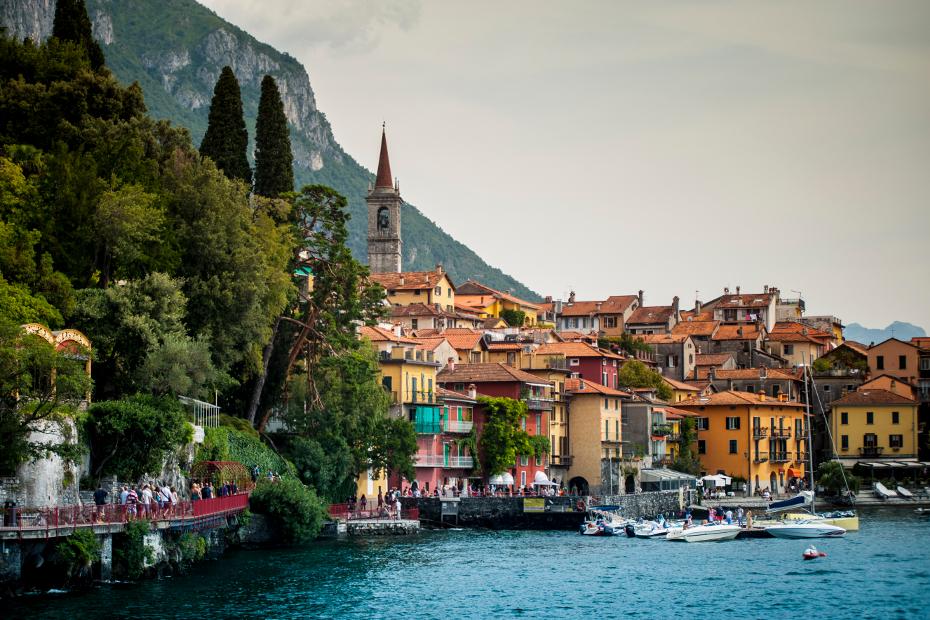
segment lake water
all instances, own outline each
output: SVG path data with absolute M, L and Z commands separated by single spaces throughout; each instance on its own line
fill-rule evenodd
M 1 616 L 23 618 L 223 618 L 232 617 L 307 618 L 496 618 L 501 617 L 697 619 L 764 618 L 930 618 L 930 519 L 906 509 L 861 510 L 861 530 L 842 539 L 815 541 L 828 557 L 806 563 L 801 557 L 806 541 L 754 539 L 695 544 L 640 539 L 583 537 L 573 532 L 426 531 L 416 537 L 323 543 L 299 550 L 231 552 L 221 561 L 200 564 L 190 575 L 129 586 L 104 586 L 86 593 L 32 596 L 7 606 Z

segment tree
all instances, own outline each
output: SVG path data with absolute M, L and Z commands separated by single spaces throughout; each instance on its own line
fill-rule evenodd
M 844 494 L 849 488 L 854 494 L 858 492 L 861 485 L 861 481 L 858 477 L 846 473 L 841 464 L 837 461 L 827 461 L 819 465 L 817 472 L 817 478 L 818 482 L 824 489 L 827 495 L 831 495 L 836 496 Z
M 618 372 L 618 382 L 620 386 L 632 388 L 655 388 L 657 397 L 663 400 L 669 400 L 672 396 L 672 391 L 668 384 L 665 382 L 660 374 L 652 370 L 638 360 L 631 360 L 624 363 Z
M 369 458 L 370 468 L 375 471 L 385 471 L 398 474 L 409 480 L 415 480 L 415 475 L 413 455 L 417 452 L 418 448 L 414 426 L 409 420 L 390 417 L 381 417 L 374 431 L 372 445 L 369 452 Z
M 100 246 L 97 254 L 96 263 L 101 273 L 100 278 L 102 287 L 108 286 L 112 273 L 119 273 L 118 268 L 129 269 L 143 260 L 150 246 L 158 243 L 160 239 L 160 229 L 164 222 L 164 212 L 155 205 L 157 195 L 146 192 L 140 185 L 127 185 L 117 189 L 104 192 L 99 201 L 94 217 L 95 229 Z M 124 275 L 136 275 L 131 271 Z
M 90 389 L 90 381 L 85 372 L 81 351 L 60 352 L 43 338 L 26 332 L 18 324 L 0 321 L 0 472 L 11 473 L 22 463 L 45 456 L 52 452 L 63 453 L 69 450 L 67 443 L 55 443 L 34 438 L 33 433 L 41 430 L 46 435 L 62 429 L 69 416 L 74 415 Z
M 298 479 L 284 479 L 276 482 L 264 481 L 258 484 L 250 498 L 250 505 L 254 511 L 266 515 L 279 534 L 279 540 L 286 544 L 298 544 L 312 542 L 320 532 L 325 512 L 325 508 L 315 492 L 302 484 Z
M 168 453 L 189 442 L 192 436 L 192 427 L 186 420 L 182 407 L 176 399 L 137 395 L 122 400 L 97 402 L 89 408 L 84 427 L 91 449 L 92 472 L 96 478 L 111 474 L 123 480 L 136 480 L 145 474 L 154 474 L 161 470 L 164 460 Z
M 687 417 L 683 417 L 680 423 L 680 438 L 678 443 L 679 447 L 678 453 L 675 461 L 671 469 L 696 476 L 700 473 L 701 465 L 699 461 L 696 457 L 693 450 L 697 438 L 695 418 Z
M 521 420 L 529 414 L 525 401 L 501 397 L 499 398 L 479 397 L 479 401 L 485 409 L 487 417 L 479 443 L 479 450 L 483 471 L 490 476 L 502 473 L 514 466 L 519 455 L 530 455 L 535 449 L 530 443 L 528 435 L 521 428 Z
M 215 87 L 208 118 L 208 125 L 200 147 L 200 155 L 211 158 L 229 179 L 239 179 L 251 187 L 252 179 L 252 172 L 247 159 L 248 136 L 243 114 L 240 86 L 230 66 L 224 66 Z
M 288 125 L 279 91 L 275 81 L 270 75 L 265 75 L 261 84 L 261 93 L 256 123 L 255 146 L 255 183 L 254 192 L 259 195 L 275 198 L 284 193 L 294 191 L 293 160 Z
M 158 396 L 181 395 L 201 399 L 210 399 L 213 395 L 213 390 L 222 388 L 228 383 L 228 379 L 216 370 L 212 363 L 209 343 L 203 339 L 194 340 L 185 335 L 167 334 L 161 342 L 149 350 L 145 360 L 137 373 L 136 384 L 140 389 Z
M 58 0 L 56 4 L 53 25 L 52 36 L 62 41 L 69 41 L 77 44 L 83 48 L 93 68 L 98 69 L 104 65 L 104 55 L 98 43 L 93 39 L 91 23 L 88 16 L 84 0 Z
M 510 327 L 522 327 L 525 322 L 526 312 L 518 310 L 509 309 L 501 312 L 501 317 Z

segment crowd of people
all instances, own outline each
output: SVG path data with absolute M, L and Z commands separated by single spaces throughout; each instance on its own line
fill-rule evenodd
M 151 482 L 132 487 L 124 484 L 115 500 L 129 518 L 150 518 L 160 516 L 167 516 L 172 507 L 180 504 L 180 499 L 175 488 L 166 484 Z M 107 505 L 110 493 L 99 485 L 94 494 L 94 502 L 98 509 L 98 518 L 102 517 L 103 510 L 99 507 Z
M 191 487 L 191 501 L 204 500 L 219 497 L 224 497 L 239 494 L 237 483 L 233 480 L 225 481 L 216 488 L 210 481 L 206 481 L 202 484 L 193 481 Z

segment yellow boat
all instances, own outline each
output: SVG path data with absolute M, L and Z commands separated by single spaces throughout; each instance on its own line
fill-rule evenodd
M 848 531 L 859 531 L 859 517 L 855 513 L 847 512 L 829 513 L 822 515 L 813 515 L 809 513 L 789 513 L 783 516 L 785 520 L 813 520 L 841 527 Z

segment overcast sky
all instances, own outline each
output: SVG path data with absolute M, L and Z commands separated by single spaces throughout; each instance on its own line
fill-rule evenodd
M 319 103 L 343 148 L 370 169 L 376 168 L 381 120 L 386 120 L 393 172 L 400 180 L 403 197 L 488 261 L 541 293 L 590 299 L 645 290 L 647 305 L 668 304 L 677 293 L 685 306 L 720 295 L 724 286 L 757 292 L 765 283 L 804 293 L 809 314 L 830 314 L 878 328 L 898 319 L 930 327 L 930 1 L 832 2 L 458 2 L 335 0 L 207 0 L 203 3 L 258 38 L 298 58 L 306 66 Z

